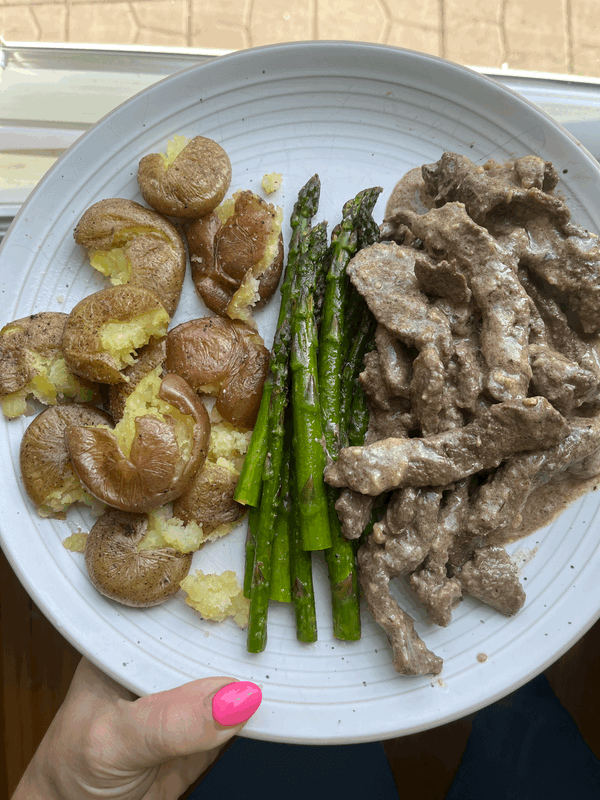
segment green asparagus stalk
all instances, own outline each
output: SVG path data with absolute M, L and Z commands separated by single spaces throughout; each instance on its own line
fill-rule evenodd
M 269 404 L 273 389 L 273 380 L 270 374 L 265 382 L 260 407 L 252 437 L 245 458 L 235 491 L 234 498 L 240 504 L 255 507 L 259 506 L 262 486 L 262 472 L 267 449 L 267 438 L 264 434 L 267 429 Z M 259 431 L 255 437 L 254 433 L 255 430 Z
M 285 602 L 291 602 L 290 544 L 290 532 L 292 508 L 290 478 L 290 465 L 292 456 L 291 425 L 286 425 L 286 433 L 284 445 L 284 456 L 282 466 L 279 510 L 276 520 L 273 543 L 271 580 L 270 585 L 270 600 Z
M 256 487 L 260 485 L 265 457 L 268 445 L 268 433 L 274 418 L 281 414 L 281 408 L 285 409 L 287 398 L 289 355 L 291 336 L 290 320 L 291 314 L 291 290 L 294 279 L 299 252 L 299 248 L 303 233 L 307 230 L 318 207 L 320 192 L 320 183 L 318 175 L 314 175 L 300 191 L 291 216 L 290 223 L 292 231 L 284 279 L 281 288 L 281 303 L 273 345 L 270 366 L 270 374 L 265 385 L 256 424 L 254 428 L 248 452 L 235 494 L 235 501 L 245 505 L 254 505 L 258 503 Z
M 356 296 L 360 298 L 362 310 L 360 314 L 358 327 L 354 330 L 351 345 L 347 353 L 342 371 L 341 382 L 340 420 L 339 439 L 340 448 L 350 446 L 349 436 L 352 417 L 352 407 L 355 394 L 360 394 L 364 400 L 364 395 L 358 381 L 359 374 L 364 369 L 364 356 L 373 346 L 376 322 L 366 303 L 356 291 Z M 353 444 L 363 445 L 364 439 L 358 442 L 354 440 Z
M 266 646 L 267 632 L 267 616 L 272 565 L 272 544 L 280 497 L 282 467 L 284 448 L 284 423 L 289 394 L 289 373 L 291 330 L 290 324 L 291 310 L 291 292 L 294 285 L 302 248 L 304 244 L 304 235 L 317 208 L 320 191 L 319 178 L 315 174 L 300 191 L 290 221 L 292 233 L 285 276 L 281 291 L 281 304 L 271 359 L 272 391 L 268 406 L 267 424 L 261 431 L 256 425 L 253 435 L 266 437 L 267 442 L 265 459 L 262 468 L 262 490 L 251 591 L 247 646 L 249 652 L 262 652 Z M 255 476 L 256 481 L 260 481 L 260 473 Z
M 331 546 L 327 500 L 323 475 L 326 464 L 318 383 L 317 349 L 318 345 L 314 313 L 313 297 L 317 273 L 327 252 L 327 231 L 325 223 L 321 223 L 304 235 L 306 239 L 306 252 L 299 257 L 292 314 L 292 342 L 290 364 L 292 376 L 292 390 L 291 399 L 296 447 L 295 459 L 298 493 L 299 521 L 303 545 L 305 550 L 320 550 Z
M 329 458 L 336 458 L 339 446 L 340 395 L 341 374 L 345 352 L 344 338 L 346 334 L 345 314 L 350 286 L 346 274 L 346 267 L 357 251 L 359 243 L 359 230 L 368 229 L 374 206 L 382 189 L 376 187 L 362 191 L 344 205 L 342 221 L 332 233 L 332 255 L 326 279 L 326 288 L 323 306 L 319 346 L 319 390 L 326 444 Z
M 335 460 L 339 451 L 341 374 L 345 350 L 344 338 L 346 334 L 345 314 L 350 286 L 345 269 L 359 247 L 359 226 L 369 228 L 368 220 L 372 220 L 372 209 L 382 189 L 374 188 L 359 193 L 356 197 L 345 204 L 341 223 L 335 229 L 332 236 L 331 259 L 326 281 L 326 289 L 323 305 L 319 347 L 319 385 L 324 435 L 329 458 Z M 342 534 L 340 521 L 334 506 L 339 493 L 334 487 L 326 486 L 332 546 L 325 551 L 330 576 L 334 635 L 337 639 L 350 640 L 360 640 L 361 632 L 358 579 L 354 547 Z
M 256 547 L 256 539 L 258 528 L 260 513 L 260 508 L 255 506 L 250 506 L 248 516 L 248 523 L 245 551 L 245 567 L 243 593 L 247 600 L 251 598 L 252 577 L 253 573 Z
M 315 601 L 312 572 L 312 552 L 304 550 L 299 522 L 299 510 L 297 494 L 297 484 L 295 470 L 295 457 L 292 457 L 290 467 L 291 508 L 290 521 L 290 555 L 291 577 L 291 591 L 296 620 L 297 640 L 306 643 L 316 642 L 318 638 Z M 294 454 L 297 447 L 294 441 Z

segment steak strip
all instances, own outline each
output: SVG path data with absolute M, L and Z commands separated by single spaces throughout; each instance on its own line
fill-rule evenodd
M 472 422 L 460 428 L 423 438 L 400 439 L 389 438 L 368 446 L 343 448 L 336 463 L 328 466 L 325 471 L 326 482 L 338 487 L 345 486 L 365 494 L 378 495 L 386 491 L 404 486 L 444 486 L 480 471 L 495 468 L 506 458 L 516 452 L 535 450 L 557 444 L 570 432 L 568 423 L 545 398 L 538 397 L 495 404 L 485 410 Z

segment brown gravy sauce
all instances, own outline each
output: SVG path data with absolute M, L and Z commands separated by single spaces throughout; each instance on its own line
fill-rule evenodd
M 589 492 L 597 490 L 600 485 L 600 474 L 590 478 L 579 480 L 563 476 L 536 489 L 529 498 L 522 512 L 522 518 L 520 524 L 511 530 L 505 532 L 503 536 L 498 538 L 497 543 L 504 544 L 521 539 L 550 524 L 569 506 L 581 497 Z

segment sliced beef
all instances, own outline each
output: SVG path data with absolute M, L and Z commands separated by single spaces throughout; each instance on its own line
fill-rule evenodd
M 440 411 L 443 407 L 442 395 L 446 365 L 451 354 L 452 338 L 448 319 L 422 292 L 414 272 L 415 250 L 392 243 L 384 244 L 379 243 L 360 251 L 350 262 L 347 271 L 352 281 L 367 302 L 378 322 L 401 340 L 407 346 L 418 350 L 418 357 L 413 360 L 410 395 L 414 405 L 412 412 L 421 428 L 426 433 L 435 432 L 438 428 Z
M 494 400 L 501 401 L 511 398 L 525 397 L 531 376 L 528 355 L 528 345 L 530 314 L 529 298 L 517 278 L 518 264 L 513 256 L 499 245 L 491 235 L 469 217 L 463 203 L 448 203 L 421 216 L 407 210 L 401 217 L 414 233 L 422 239 L 430 255 L 440 261 L 454 261 L 464 272 L 476 306 L 482 314 L 480 338 L 481 348 L 488 372 L 486 383 L 487 391 Z
M 326 481 L 335 486 L 345 486 L 366 494 L 378 495 L 385 491 L 404 486 L 443 486 L 477 472 L 494 468 L 515 452 L 534 450 L 556 444 L 568 435 L 569 425 L 559 412 L 544 398 L 527 398 L 493 404 L 472 422 L 461 428 L 423 438 L 399 439 L 386 439 L 369 446 L 344 448 L 340 451 L 337 463 L 328 466 L 325 473 Z
M 450 551 L 456 538 L 459 534 L 468 508 L 468 480 L 463 480 L 450 491 L 440 512 L 436 534 L 432 542 L 427 556 L 422 563 L 411 575 L 409 584 L 427 611 L 430 619 L 433 623 L 445 627 L 451 622 L 452 610 L 462 595 L 462 587 L 456 578 L 448 576 L 447 565 Z
M 395 214 L 398 209 L 402 210 L 409 208 L 419 214 L 424 213 L 434 205 L 433 198 L 427 194 L 421 168 L 416 167 L 405 174 L 398 182 L 394 188 L 387 203 L 383 223 L 380 228 L 381 240 L 391 240 L 408 245 L 414 243 L 414 238 L 406 226 L 395 221 Z
M 473 556 L 456 574 L 456 578 L 467 593 L 508 616 L 516 614 L 522 607 L 525 601 L 525 593 L 520 583 L 516 567 L 503 547 L 491 545 L 477 548 Z
M 406 346 L 400 340 L 383 325 L 379 324 L 376 329 L 375 340 L 377 350 L 379 357 L 379 365 L 382 376 L 391 395 L 410 399 L 410 386 L 413 372 L 412 359 Z
M 422 174 L 427 195 L 433 196 L 435 205 L 439 207 L 447 203 L 459 202 L 464 204 L 470 217 L 480 225 L 486 225 L 491 214 L 501 209 L 504 214 L 509 213 L 513 206 L 525 205 L 537 212 L 552 213 L 564 226 L 570 218 L 570 213 L 564 202 L 559 198 L 549 194 L 557 185 L 558 175 L 552 163 L 531 155 L 502 165 L 492 160 L 480 167 L 466 157 L 455 153 L 446 152 L 437 163 L 422 166 Z
M 423 561 L 436 534 L 440 503 L 442 491 L 430 488 L 401 490 L 393 495 L 382 523 L 376 523 L 367 542 L 361 546 L 358 554 L 359 578 L 370 610 L 376 622 L 383 627 L 392 647 L 394 668 L 401 674 L 413 675 L 440 672 L 442 661 L 429 651 L 415 631 L 412 619 L 400 607 L 391 595 L 389 583 L 392 578 L 407 575 Z
M 370 521 L 376 498 L 371 496 L 362 494 L 348 489 L 342 489 L 336 502 L 335 507 L 342 526 L 341 528 L 342 534 L 345 538 L 351 540 L 360 538 Z

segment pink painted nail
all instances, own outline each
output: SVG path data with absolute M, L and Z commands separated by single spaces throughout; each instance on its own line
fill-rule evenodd
M 215 695 L 212 702 L 212 711 L 214 720 L 218 723 L 225 726 L 233 726 L 244 722 L 250 718 L 258 708 L 262 700 L 262 691 L 256 684 L 246 681 L 240 681 L 222 687 Z

